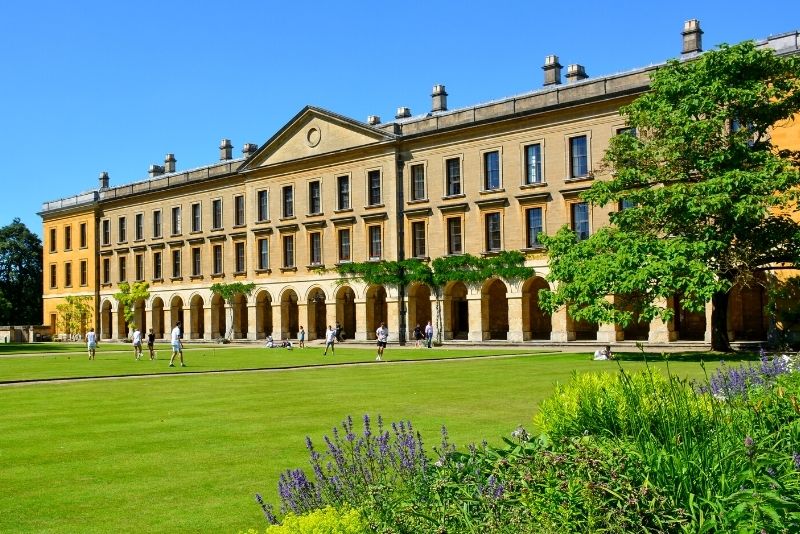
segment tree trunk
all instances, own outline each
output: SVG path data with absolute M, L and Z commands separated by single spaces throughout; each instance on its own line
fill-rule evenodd
M 437 288 L 433 291 L 436 297 L 436 334 L 437 344 L 441 345 L 443 341 L 442 332 L 442 327 L 443 323 L 442 319 L 441 298 L 441 293 L 439 288 Z
M 712 297 L 712 316 L 711 321 L 712 325 L 712 334 L 711 338 L 712 350 L 723 352 L 730 352 L 731 348 L 728 333 L 727 321 L 728 315 L 729 291 L 718 291 Z
M 233 340 L 233 331 L 234 327 L 233 322 L 233 304 L 231 303 L 227 305 L 226 316 L 226 328 L 225 339 L 229 340 Z

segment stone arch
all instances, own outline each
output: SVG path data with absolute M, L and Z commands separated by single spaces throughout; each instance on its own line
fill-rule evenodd
M 326 303 L 327 299 L 324 291 L 319 286 L 313 286 L 307 293 L 306 297 L 307 325 L 307 340 L 324 339 L 327 329 L 327 312 Z
M 580 340 L 596 340 L 599 327 L 599 323 L 593 323 L 583 320 L 574 319 L 567 308 L 567 330 L 572 334 L 569 339 Z
M 171 331 L 180 321 L 181 325 L 180 331 L 182 338 L 185 334 L 185 329 L 186 327 L 184 319 L 183 300 L 179 295 L 174 295 L 170 301 L 170 329 Z
M 146 303 L 144 299 L 140 298 L 135 301 L 133 305 L 133 323 L 139 330 L 142 334 L 146 333 L 147 329 L 146 312 Z
M 428 322 L 433 320 L 431 302 L 431 292 L 430 287 L 425 284 L 415 283 L 408 288 L 408 339 L 413 339 L 413 331 L 416 325 L 420 325 L 420 327 L 423 331 Z
M 281 335 L 281 339 L 291 339 L 296 337 L 299 327 L 299 317 L 298 296 L 294 289 L 288 288 L 281 293 L 281 326 L 282 330 Z
M 681 303 L 681 296 L 677 295 L 671 299 L 674 312 L 673 322 L 675 331 L 679 340 L 704 341 L 707 326 L 706 321 L 706 314 L 703 312 L 696 312 L 690 311 L 684 308 Z
M 100 309 L 100 328 L 99 337 L 102 339 L 112 339 L 113 335 L 113 308 L 112 303 L 108 300 L 104 300 Z
M 550 340 L 552 332 L 552 317 L 541 308 L 539 302 L 539 291 L 543 289 L 549 289 L 549 285 L 544 278 L 538 276 L 527 279 L 522 286 L 522 312 L 523 340 Z
M 226 321 L 225 300 L 218 294 L 213 294 L 210 303 L 211 310 L 210 317 L 210 330 L 211 338 L 214 339 L 224 337 L 226 333 Z
M 248 295 L 238 294 L 234 296 L 233 303 L 233 337 L 237 339 L 247 339 L 249 331 L 248 318 Z
M 273 335 L 272 297 L 269 292 L 265 290 L 260 290 L 256 296 L 256 339 L 264 339 L 269 335 Z
M 156 339 L 162 339 L 164 336 L 164 303 L 161 297 L 154 297 L 151 302 L 151 323 L 150 328 L 152 328 Z
M 189 336 L 190 339 L 201 339 L 204 337 L 205 327 L 205 320 L 204 299 L 199 294 L 195 294 L 190 299 L 190 318 L 188 326 Z
M 338 288 L 336 294 L 336 319 L 341 324 L 343 331 L 343 336 L 350 339 L 354 339 L 357 326 L 355 301 L 356 295 L 353 289 L 349 286 L 344 285 Z
M 467 298 L 468 291 L 466 285 L 462 282 L 450 282 L 445 287 L 443 293 L 443 339 L 468 339 L 469 327 L 469 314 Z
M 727 321 L 730 341 L 766 341 L 769 325 L 768 314 L 766 313 L 767 297 L 763 275 L 757 277 L 747 285 L 740 283 L 735 284 L 731 289 L 729 294 L 728 313 Z
M 485 282 L 481 289 L 481 319 L 483 335 L 483 339 L 507 340 L 508 336 L 509 327 L 508 304 L 507 295 L 508 289 L 505 283 L 498 278 L 493 278 Z
M 633 299 L 625 295 L 616 295 L 614 298 L 615 307 L 620 310 L 633 312 L 633 319 L 627 326 L 623 327 L 620 325 L 616 325 L 617 333 L 621 332 L 624 340 L 645 341 L 649 340 L 650 322 L 640 320 L 639 313 L 634 310 L 634 304 Z
M 373 340 L 376 339 L 375 332 L 382 322 L 388 326 L 388 318 L 387 291 L 383 285 L 372 285 L 367 288 L 366 295 L 367 339 Z

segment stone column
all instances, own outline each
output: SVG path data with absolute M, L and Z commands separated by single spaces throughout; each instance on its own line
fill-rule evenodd
M 272 305 L 272 333 L 273 341 L 278 341 L 283 339 L 282 311 L 280 301 Z
M 255 302 L 252 304 L 248 304 L 247 308 L 248 312 L 248 329 L 247 340 L 257 340 L 257 306 Z
M 387 305 L 387 326 L 389 333 L 388 339 L 392 342 L 398 342 L 400 338 L 400 321 L 402 310 L 400 310 L 400 303 L 396 295 L 392 295 L 387 291 L 386 305 Z
M 661 318 L 657 317 L 650 321 L 648 337 L 648 342 L 653 343 L 664 343 L 676 341 L 678 337 L 678 333 L 674 329 L 674 320 L 670 320 L 669 322 L 664 322 Z M 660 307 L 666 308 L 670 305 L 666 299 L 660 299 L 654 303 Z
M 337 320 L 337 303 L 335 299 L 330 300 L 326 300 L 326 324 L 330 325 L 335 327 Z
M 551 325 L 552 327 L 550 341 L 555 342 L 564 343 L 575 339 L 575 332 L 568 330 L 568 316 L 566 306 L 554 312 L 551 316 Z
M 469 328 L 468 335 L 468 340 L 475 342 L 484 340 L 482 305 L 482 296 L 479 286 L 476 290 L 470 288 L 467 295 L 468 315 Z
M 214 338 L 212 330 L 212 319 L 211 321 L 212 313 L 212 307 L 209 302 L 209 305 L 203 307 L 203 327 L 204 331 L 202 334 L 202 338 L 206 340 L 210 340 Z
M 523 311 L 522 307 L 523 297 L 522 293 L 516 292 L 512 293 L 508 292 L 506 296 L 508 307 L 508 317 L 509 329 L 507 337 L 507 341 L 514 342 L 524 342 Z
M 707 343 L 712 343 L 712 332 L 713 328 L 712 323 L 712 318 L 713 306 L 711 301 L 707 302 L 705 307 L 706 323 L 706 327 L 705 331 L 704 340 Z
M 354 339 L 358 341 L 363 341 L 367 340 L 367 303 L 366 299 L 355 298 L 354 302 L 356 309 L 356 331 L 354 334 Z
M 605 343 L 611 343 L 621 341 L 624 336 L 623 332 L 619 330 L 617 325 L 612 323 L 601 323 L 598 327 L 596 338 L 598 342 Z
M 316 339 L 320 339 L 324 338 L 325 332 L 316 332 L 316 326 L 309 321 L 309 305 L 305 302 L 298 301 L 297 305 L 298 313 L 298 332 L 300 324 L 301 326 L 302 324 L 307 332 L 307 340 L 310 341 Z M 285 329 L 287 330 L 286 335 L 286 339 L 290 338 L 290 333 L 288 331 L 288 324 Z
M 115 310 L 112 310 L 111 315 L 111 326 L 110 324 L 111 332 L 111 339 L 121 339 L 119 328 L 119 312 Z

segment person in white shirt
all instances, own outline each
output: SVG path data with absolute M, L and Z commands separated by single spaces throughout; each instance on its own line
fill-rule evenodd
M 387 344 L 388 336 L 388 330 L 385 325 L 382 321 L 380 325 L 376 331 L 377 345 L 377 352 L 376 361 L 381 361 L 384 350 Z
M 169 365 L 170 367 L 174 367 L 174 360 L 176 355 L 179 355 L 181 367 L 185 367 L 182 350 L 181 335 L 181 323 L 179 320 L 174 327 L 171 332 L 172 354 Z
M 433 329 L 431 321 L 428 321 L 428 322 L 425 328 L 426 345 L 428 349 L 432 348 Z
M 135 356 L 136 361 L 140 360 L 142 353 L 142 335 L 138 328 L 139 327 L 134 326 L 133 329 L 132 339 Z
M 97 341 L 96 334 L 93 328 L 90 328 L 86 335 L 87 344 L 87 348 L 89 353 L 89 360 L 95 360 L 95 354 L 97 345 Z
M 334 346 L 336 339 L 336 331 L 333 327 L 329 325 L 326 334 L 326 346 L 323 355 L 326 355 L 329 347 L 331 349 L 332 355 L 335 354 Z

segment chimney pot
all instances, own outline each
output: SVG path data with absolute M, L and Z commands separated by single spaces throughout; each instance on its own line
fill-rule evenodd
M 561 84 L 561 70 L 562 66 L 559 62 L 558 56 L 554 55 L 550 55 L 545 58 L 545 63 L 542 68 L 544 71 L 544 86 L 557 85 Z
M 165 157 L 164 164 L 163 168 L 165 173 L 175 173 L 175 166 L 176 160 L 173 153 L 169 153 Z
M 578 81 L 585 80 L 588 76 L 585 71 L 584 66 L 579 64 L 570 64 L 567 68 L 567 83 L 574 83 Z
M 256 144 L 252 143 L 246 143 L 243 145 L 242 152 L 245 157 L 249 157 L 255 153 L 257 151 L 258 147 Z
M 159 165 L 151 164 L 148 171 L 150 178 L 154 178 L 155 177 L 163 174 L 164 172 L 164 167 Z
M 375 115 L 370 115 L 367 119 L 367 123 L 371 126 L 375 126 L 381 123 L 381 119 L 379 116 Z
M 445 86 L 441 84 L 433 85 L 432 96 L 432 112 L 445 111 L 447 110 L 447 98 L 448 94 L 445 90 Z
M 229 139 L 222 139 L 219 146 L 220 152 L 220 160 L 228 160 L 232 159 L 232 153 L 233 145 Z
M 101 190 L 105 190 L 109 188 L 109 176 L 108 172 L 104 171 L 102 171 L 99 177 L 100 187 Z
M 395 117 L 396 119 L 407 118 L 411 116 L 411 112 L 410 108 L 406 107 L 398 107 L 397 110 Z
M 702 36 L 703 32 L 700 27 L 700 23 L 698 19 L 690 19 L 692 20 L 685 21 L 682 36 L 683 37 L 682 44 L 682 55 L 687 55 L 696 54 L 702 52 Z

